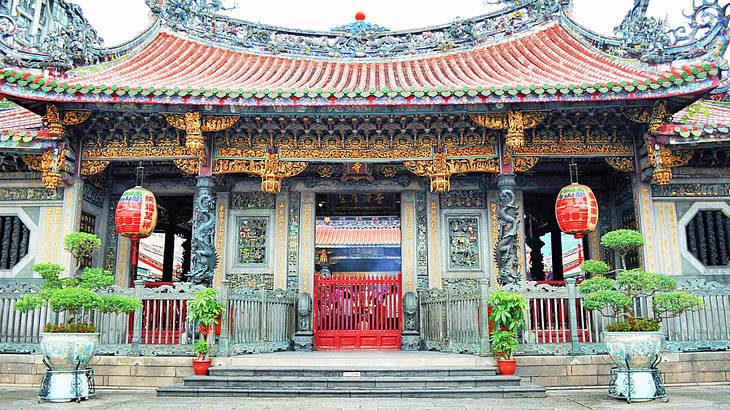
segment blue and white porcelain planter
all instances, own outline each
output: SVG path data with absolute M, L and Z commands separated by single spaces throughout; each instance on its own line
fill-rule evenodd
M 652 400 L 656 398 L 656 385 L 650 368 L 656 361 L 660 353 L 664 336 L 659 332 L 604 332 L 604 339 L 610 356 L 619 369 L 631 369 L 631 372 L 620 372 L 614 383 L 615 391 L 618 396 L 625 397 L 635 401 Z
M 85 369 L 94 355 L 99 338 L 99 333 L 42 333 L 40 339 L 41 351 L 47 363 L 54 371 L 59 370 L 74 370 L 78 367 L 80 369 Z
M 627 368 L 627 357 L 629 366 L 632 370 L 649 369 L 659 355 L 664 337 L 660 332 L 604 332 L 604 340 L 609 354 L 614 362 L 618 367 L 623 369 Z

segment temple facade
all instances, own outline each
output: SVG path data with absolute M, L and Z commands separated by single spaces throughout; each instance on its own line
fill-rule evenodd
M 672 275 L 730 283 L 730 105 L 724 101 L 727 11 L 714 0 L 703 0 L 692 13 L 714 13 L 710 23 L 673 31 L 646 14 L 647 2 L 638 1 L 612 38 L 600 36 L 574 22 L 567 0 L 503 1 L 503 10 L 420 30 L 391 31 L 363 19 L 323 32 L 286 29 L 219 16 L 217 2 L 149 1 L 154 20 L 148 30 L 122 46 L 107 48 L 73 38 L 83 25 L 68 29 L 47 47 L 30 41 L 21 11 L 2 10 L 2 67 L 0 71 L 2 171 L 0 175 L 0 280 L 34 282 L 32 264 L 57 261 L 71 271 L 76 262 L 63 250 L 63 235 L 80 230 L 97 234 L 104 242 L 93 262 L 115 272 L 120 288 L 140 279 L 155 282 L 187 281 L 219 288 L 224 280 L 237 287 L 291 290 L 317 299 L 317 282 L 325 277 L 376 277 L 397 288 L 399 305 L 421 290 L 480 281 L 492 287 L 523 281 L 559 283 L 567 276 L 580 275 L 579 262 L 589 258 L 615 260 L 598 246 L 602 233 L 619 228 L 638 229 L 647 240 L 642 252 L 628 257 L 633 266 Z M 136 274 L 132 271 L 130 241 L 116 234 L 113 213 L 122 192 L 138 183 L 141 172 L 144 186 L 156 195 L 161 216 L 154 235 L 143 241 Z M 570 164 L 576 167 L 578 180 L 595 191 L 600 210 L 597 230 L 580 240 L 561 233 L 555 219 L 555 199 L 560 188 L 571 183 Z

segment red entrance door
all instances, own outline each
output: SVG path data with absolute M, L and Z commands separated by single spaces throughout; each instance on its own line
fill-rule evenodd
M 315 348 L 319 350 L 401 350 L 401 274 L 387 273 L 352 274 L 339 273 L 326 278 L 317 275 L 315 279 L 314 304 L 314 318 L 315 330 L 314 338 Z

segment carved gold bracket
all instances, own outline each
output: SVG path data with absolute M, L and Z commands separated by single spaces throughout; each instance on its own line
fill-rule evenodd
M 59 151 L 49 148 L 43 154 L 37 155 L 23 155 L 22 159 L 31 169 L 42 172 L 42 180 L 43 184 L 47 189 L 52 190 L 57 189 L 61 181 L 61 172 L 65 164 L 67 150 L 64 148 Z
M 90 176 L 98 174 L 102 172 L 107 169 L 111 162 L 112 161 L 97 161 L 83 160 L 81 166 L 81 176 Z
M 69 126 L 78 125 L 84 123 L 91 115 L 91 111 L 65 111 L 63 117 L 63 125 Z
M 65 132 L 63 124 L 60 117 L 59 111 L 57 106 L 53 105 L 47 105 L 46 109 L 46 113 L 45 120 L 48 125 L 48 130 L 49 134 L 55 137 L 62 138 Z
M 188 175 L 197 175 L 199 170 L 199 159 L 177 159 L 173 161 L 175 165 L 179 170 Z
M 295 176 L 303 172 L 307 168 L 308 162 L 301 162 L 279 161 L 277 153 L 267 153 L 264 160 L 241 160 L 221 159 L 215 160 L 213 174 L 240 173 L 246 173 L 260 176 L 262 179 L 262 191 L 269 193 L 278 193 L 281 189 L 281 183 L 284 178 Z
M 510 149 L 515 150 L 525 145 L 525 130 L 534 128 L 539 124 L 547 117 L 548 113 L 540 112 L 524 112 L 516 110 L 507 113 L 475 115 L 471 119 L 476 123 L 486 128 L 495 129 L 507 129 L 506 145 Z
M 649 133 L 655 133 L 666 120 L 667 114 L 667 107 L 665 101 L 660 101 L 653 106 L 650 112 L 644 109 L 632 110 L 626 111 L 624 114 L 627 118 L 636 123 L 644 124 L 648 124 L 648 129 Z
M 631 157 L 606 157 L 604 159 L 607 164 L 613 168 L 619 171 L 624 172 L 634 172 L 635 168 L 634 159 Z
M 188 112 L 184 114 L 169 114 L 164 117 L 171 126 L 186 132 L 186 139 L 185 143 L 186 147 L 196 154 L 204 150 L 204 140 L 202 132 L 213 132 L 225 130 L 237 122 L 239 118 L 238 116 L 211 116 L 201 117 L 200 112 Z
M 514 157 L 513 162 L 514 172 L 526 172 L 532 169 L 539 162 L 540 158 L 536 157 Z
M 670 183 L 673 177 L 672 168 L 684 166 L 691 160 L 694 153 L 692 150 L 678 150 L 674 152 L 668 147 L 658 145 L 656 149 L 652 144 L 647 144 L 647 152 L 649 163 L 654 169 L 652 176 L 652 180 L 659 185 L 666 185 Z
M 48 131 L 51 136 L 62 138 L 65 134 L 65 126 L 70 126 L 82 124 L 84 122 L 90 117 L 91 113 L 90 111 L 68 111 L 64 112 L 62 117 L 57 106 L 53 105 L 46 105 L 46 113 L 45 120 L 48 125 Z
M 438 152 L 434 154 L 434 159 L 429 161 L 406 161 L 402 163 L 409 171 L 418 176 L 428 176 L 430 179 L 430 188 L 432 192 L 446 192 L 450 190 L 450 177 L 455 174 L 475 172 L 480 172 L 499 173 L 499 165 L 497 159 L 469 159 L 447 160 L 445 152 Z

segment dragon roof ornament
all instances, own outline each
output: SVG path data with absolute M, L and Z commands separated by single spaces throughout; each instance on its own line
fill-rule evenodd
M 448 24 L 412 30 L 394 31 L 361 20 L 333 28 L 330 32 L 290 29 L 245 21 L 215 14 L 222 7 L 220 2 L 173 0 L 147 0 L 154 16 L 161 20 L 161 24 L 175 30 L 182 31 L 201 40 L 231 46 L 235 48 L 262 54 L 286 54 L 298 56 L 330 58 L 383 58 L 422 54 L 455 49 L 461 49 L 496 41 L 559 16 L 561 8 L 569 4 L 569 0 L 524 0 L 507 5 L 503 10 L 468 19 L 458 18 Z
M 563 24 L 580 34 L 596 46 L 611 54 L 621 57 L 635 59 L 648 63 L 662 63 L 683 60 L 701 59 L 710 60 L 721 58 L 728 46 L 728 8 L 730 4 L 721 5 L 719 0 L 693 0 L 693 9 L 682 14 L 688 19 L 688 23 L 679 27 L 671 28 L 666 21 L 646 15 L 650 0 L 634 0 L 634 5 L 618 27 L 614 29 L 615 37 L 604 36 L 588 30 L 578 24 L 567 14 L 563 13 Z

